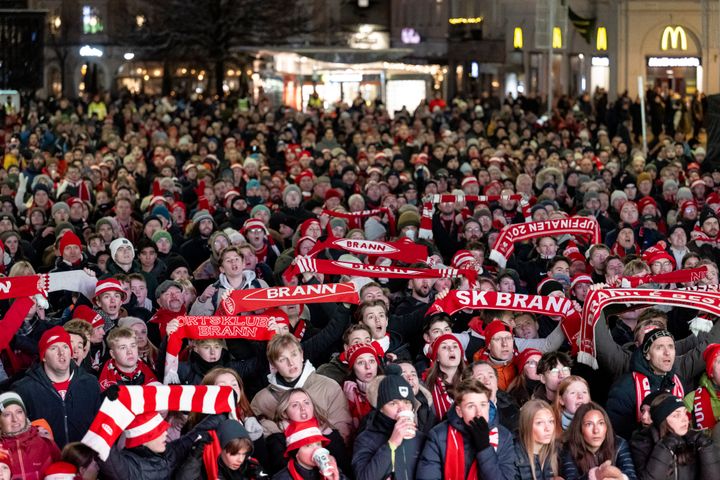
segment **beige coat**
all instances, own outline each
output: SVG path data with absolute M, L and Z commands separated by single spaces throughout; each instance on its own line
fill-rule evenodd
M 347 441 L 351 433 L 352 425 L 352 420 L 350 415 L 346 398 L 340 386 L 330 378 L 317 374 L 310 363 L 306 362 L 303 374 L 296 387 L 305 389 L 313 401 L 327 416 L 329 424 L 341 434 L 343 438 Z M 274 420 L 280 397 L 287 388 L 278 385 L 274 373 L 268 377 L 270 385 L 257 393 L 251 403 L 251 407 L 256 416 L 260 419 L 264 432 L 266 436 L 283 431 Z

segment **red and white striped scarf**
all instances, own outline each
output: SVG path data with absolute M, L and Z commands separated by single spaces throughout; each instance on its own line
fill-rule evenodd
M 638 372 L 633 372 L 633 379 L 635 387 L 636 401 L 636 409 L 637 421 L 640 422 L 642 417 L 641 408 L 642 402 L 652 391 L 647 376 Z M 673 375 L 673 385 L 672 394 L 681 399 L 685 398 L 682 383 L 677 375 Z
M 438 376 L 431 392 L 432 394 L 433 401 L 436 417 L 439 420 L 443 419 L 454 403 L 454 401 L 447 391 L 444 381 Z
M 491 251 L 489 258 L 494 261 L 501 267 L 505 267 L 508 259 L 514 251 L 514 243 L 540 237 L 552 236 L 557 237 L 564 234 L 589 237 L 593 244 L 601 242 L 600 228 L 597 220 L 593 217 L 572 217 L 545 221 L 506 225 L 501 231 Z

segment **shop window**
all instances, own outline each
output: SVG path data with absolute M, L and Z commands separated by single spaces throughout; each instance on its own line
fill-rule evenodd
M 83 16 L 83 34 L 95 34 L 102 33 L 104 29 L 99 13 L 99 11 L 96 7 L 85 5 L 82 10 Z

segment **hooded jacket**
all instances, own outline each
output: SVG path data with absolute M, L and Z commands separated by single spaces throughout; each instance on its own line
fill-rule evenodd
M 513 480 L 515 476 L 515 455 L 512 434 L 502 426 L 490 425 L 498 428 L 499 439 L 497 451 L 492 446 L 476 453 L 465 422 L 457 415 L 455 408 L 451 408 L 447 415 L 448 419 L 435 426 L 429 433 L 418 464 L 416 475 L 416 480 L 436 480 L 443 477 L 448 438 L 448 423 L 460 432 L 463 438 L 465 457 L 465 473 L 469 472 L 473 461 L 477 461 L 478 478 L 497 480 Z

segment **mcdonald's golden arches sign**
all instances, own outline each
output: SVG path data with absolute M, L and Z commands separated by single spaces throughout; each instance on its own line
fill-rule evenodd
M 661 39 L 661 50 L 665 51 L 670 50 L 678 50 L 685 51 L 688 49 L 687 34 L 682 26 L 675 26 L 667 25 L 663 31 Z

